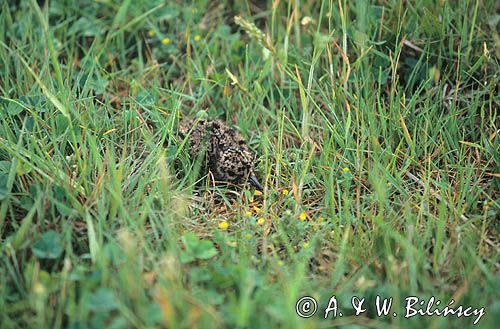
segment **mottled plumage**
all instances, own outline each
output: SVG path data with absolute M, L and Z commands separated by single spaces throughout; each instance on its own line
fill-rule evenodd
M 201 119 L 197 120 L 192 120 L 181 123 L 179 131 L 180 138 L 184 138 L 187 136 L 189 144 L 189 155 L 193 160 L 199 156 L 205 156 L 206 162 L 215 179 L 221 181 L 239 184 L 248 181 L 257 188 L 262 190 L 262 187 L 255 176 L 253 169 L 253 162 L 254 158 L 245 141 L 239 133 L 222 122 L 217 120 L 213 121 Z

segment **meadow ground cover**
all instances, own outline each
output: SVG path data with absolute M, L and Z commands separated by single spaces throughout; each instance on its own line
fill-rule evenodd
M 498 126 L 500 37 L 498 1 L 383 1 L 307 0 L 203 1 L 32 0 L 0 2 L 0 328 L 328 328 L 470 328 L 478 316 L 405 316 L 406 297 L 415 296 L 427 303 L 433 295 L 444 307 L 452 298 L 457 306 L 485 308 L 476 328 L 496 328 L 500 317 L 499 278 L 499 149 Z M 265 190 L 217 185 L 200 173 L 201 163 L 189 160 L 185 140 L 178 137 L 177 128 L 180 118 L 218 118 L 237 128 L 257 155 L 256 172 Z M 318 300 L 317 314 L 304 320 L 297 315 L 296 302 L 305 295 Z M 394 299 L 388 316 L 376 316 L 376 296 Z M 342 316 L 323 318 L 325 308 L 334 294 Z M 356 316 L 351 297 L 366 298 L 366 312 Z

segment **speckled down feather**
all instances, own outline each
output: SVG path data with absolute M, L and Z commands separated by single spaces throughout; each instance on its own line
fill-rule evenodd
M 218 120 L 212 121 L 202 119 L 185 121 L 180 124 L 179 134 L 181 138 L 188 138 L 190 158 L 194 159 L 200 156 L 205 156 L 206 161 L 208 168 L 214 176 L 215 180 L 239 184 L 249 182 L 258 189 L 263 190 L 254 173 L 253 168 L 254 157 L 242 136 L 235 130 L 229 127 L 224 123 Z

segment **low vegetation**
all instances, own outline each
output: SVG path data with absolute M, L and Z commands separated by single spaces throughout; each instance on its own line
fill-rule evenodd
M 404 316 L 406 296 L 415 296 L 426 301 L 433 296 L 441 302 L 486 309 L 476 327 L 497 328 L 500 315 L 499 288 L 499 68 L 500 46 L 498 1 L 326 1 L 301 0 L 289 1 L 129 1 L 29 1 L 2 1 L 0 13 L 0 328 L 326 328 L 340 326 L 344 328 L 463 328 L 472 326 L 476 316 Z M 265 190 L 214 184 L 210 177 L 200 175 L 200 165 L 188 158 L 185 141 L 177 135 L 179 119 L 199 117 L 223 120 L 239 131 L 257 155 L 256 172 Z M 304 320 L 296 314 L 296 302 L 305 295 L 318 300 L 318 313 Z M 392 299 L 396 315 L 376 316 L 375 296 Z M 324 311 L 333 295 L 343 316 L 324 318 Z M 355 317 L 351 296 L 365 297 L 367 311 Z

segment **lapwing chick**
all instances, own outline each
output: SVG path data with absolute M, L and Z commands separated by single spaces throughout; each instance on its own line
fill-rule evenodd
M 194 160 L 201 156 L 207 165 L 205 168 L 211 171 L 215 180 L 237 184 L 241 184 L 248 182 L 258 189 L 264 190 L 255 175 L 253 168 L 254 157 L 247 145 L 243 137 L 234 129 L 229 127 L 221 121 L 217 120 L 211 121 L 203 119 L 196 119 L 183 122 L 180 124 L 179 135 L 183 139 L 187 137 L 189 146 L 189 152 L 190 158 Z

